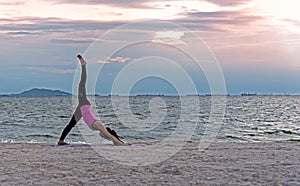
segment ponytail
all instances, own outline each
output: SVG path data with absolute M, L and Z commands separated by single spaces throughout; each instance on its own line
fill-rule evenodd
M 107 131 L 112 135 L 117 138 L 120 142 L 125 143 L 120 139 L 120 135 L 119 137 L 117 133 L 115 130 L 111 130 L 111 128 L 107 127 L 106 127 Z

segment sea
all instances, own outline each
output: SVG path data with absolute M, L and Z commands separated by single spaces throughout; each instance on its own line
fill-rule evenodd
M 224 104 L 218 105 L 219 111 L 224 111 L 214 115 L 215 104 L 212 96 L 133 96 L 129 97 L 115 96 L 97 96 L 89 98 L 92 102 L 94 115 L 105 125 L 117 131 L 124 141 L 131 142 L 176 141 L 188 141 L 249 142 L 267 142 L 274 141 L 278 142 L 293 141 L 300 141 L 300 96 L 221 96 Z M 71 117 L 76 104 L 76 98 L 71 96 L 45 97 L 8 97 L 2 96 L 0 99 L 0 142 L 5 143 L 43 143 L 56 144 L 64 128 L 68 123 Z M 64 140 L 70 143 L 88 143 L 88 138 L 92 137 L 96 140 L 101 141 L 97 131 L 91 131 L 81 119 Z

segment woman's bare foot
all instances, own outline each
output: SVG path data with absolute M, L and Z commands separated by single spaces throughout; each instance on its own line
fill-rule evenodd
M 58 143 L 58 145 L 69 145 L 69 144 L 61 140 L 59 140 Z
M 84 59 L 79 53 L 77 56 L 80 61 L 81 65 L 86 65 L 87 63 Z

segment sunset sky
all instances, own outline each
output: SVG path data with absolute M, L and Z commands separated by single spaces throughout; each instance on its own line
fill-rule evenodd
M 142 1 L 120 0 L 79 0 L 75 1 L 67 0 L 0 0 L 0 90 L 0 94 L 19 92 L 35 87 L 66 90 L 71 93 L 75 71 L 77 66 L 76 54 L 85 52 L 92 43 L 108 31 L 122 25 L 130 23 L 151 20 L 167 21 L 181 26 L 198 35 L 206 44 L 216 57 L 223 72 L 228 94 L 239 94 L 244 92 L 300 94 L 300 2 L 296 0 L 208 0 L 204 1 L 194 0 L 183 1 L 179 0 L 164 1 L 148 0 Z M 99 59 L 91 62 L 95 66 L 104 65 L 106 70 L 103 75 L 107 77 L 144 54 L 151 55 L 151 50 L 157 56 L 165 56 L 165 50 L 160 49 L 160 45 L 154 44 L 150 46 L 144 45 L 138 46 L 122 51 L 108 59 Z M 156 79 L 144 80 L 144 86 L 138 84 L 135 88 L 137 93 L 174 93 L 172 87 L 165 82 Z M 137 32 L 144 33 L 147 40 L 154 40 L 171 37 L 182 44 L 185 33 L 164 29 L 151 34 L 146 26 Z M 192 67 L 187 65 L 186 68 L 194 81 L 200 80 L 196 84 L 199 93 L 209 93 L 209 88 L 205 84 L 203 74 L 192 72 Z M 112 80 L 105 80 L 101 79 L 96 88 L 96 92 L 102 94 L 109 94 Z M 170 50 L 169 58 L 178 59 L 178 64 L 185 65 L 183 60 Z M 125 36 L 120 33 L 116 32 L 113 40 L 124 40 Z M 108 43 L 112 41 L 104 40 Z

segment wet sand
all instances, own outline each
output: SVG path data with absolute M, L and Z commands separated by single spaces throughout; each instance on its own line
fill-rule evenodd
M 51 146 L 38 144 L 4 143 L 0 144 L 1 157 L 0 176 L 0 181 L 1 185 L 229 185 L 300 185 L 300 142 L 295 142 L 277 143 L 273 142 L 267 143 L 225 143 L 212 143 L 207 150 L 199 151 L 199 143 L 188 143 L 178 152 L 173 156 L 166 160 L 155 164 L 144 166 L 132 166 L 118 163 L 118 161 L 112 161 L 100 155 L 90 146 Z M 113 153 L 125 153 L 124 148 L 131 149 L 133 152 L 148 147 L 127 147 L 105 146 L 98 146 L 97 150 L 109 150 Z M 153 163 L 155 158 L 146 160 Z

